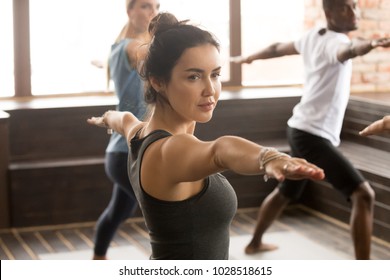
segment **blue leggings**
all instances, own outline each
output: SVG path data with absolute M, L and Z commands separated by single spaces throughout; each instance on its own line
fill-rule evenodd
M 114 184 L 111 199 L 108 205 L 97 221 L 95 237 L 95 241 L 94 254 L 100 256 L 105 256 L 109 246 L 118 228 L 122 222 L 133 215 L 137 207 L 137 202 L 131 185 L 128 177 L 127 168 L 127 153 L 121 153 L 106 153 L 105 160 L 105 167 L 106 173 L 109 178 Z

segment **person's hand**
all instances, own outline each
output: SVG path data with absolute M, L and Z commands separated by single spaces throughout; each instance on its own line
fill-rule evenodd
M 88 119 L 87 120 L 88 123 L 96 126 L 106 128 L 109 130 L 111 130 L 111 133 L 108 134 L 110 134 L 112 133 L 112 129 L 110 127 L 107 122 L 107 114 L 111 113 L 115 113 L 114 111 L 108 110 L 102 116 L 98 117 L 92 117 Z
M 234 57 L 230 57 L 230 62 L 238 64 L 242 64 L 245 63 L 250 64 L 252 61 L 247 58 L 249 57 L 237 56 L 232 56 Z
M 97 127 L 102 127 L 107 129 L 107 134 L 113 134 L 113 129 L 111 129 L 107 123 L 106 124 L 105 117 L 107 112 L 110 112 L 108 111 L 105 113 L 100 117 L 92 117 L 88 119 L 87 120 L 88 123 L 92 125 L 99 126 Z
M 103 61 L 97 60 L 93 60 L 92 59 L 91 64 L 96 67 L 101 69 L 104 68 L 105 68 L 105 63 L 101 62 Z
M 373 40 L 371 44 L 372 44 L 373 47 L 382 47 L 386 48 L 390 47 L 390 38 L 381 38 L 379 39 Z
M 299 158 L 292 158 L 285 156 L 287 157 L 281 157 L 269 162 L 265 167 L 266 175 L 267 177 L 274 178 L 281 182 L 287 179 L 294 180 L 311 179 L 316 180 L 320 180 L 324 179 L 325 175 L 323 170 L 315 165 L 310 163 L 303 159 Z
M 381 119 L 374 122 L 365 128 L 361 131 L 358 133 L 362 136 L 367 136 L 371 135 L 378 134 L 385 131 L 390 131 L 390 115 L 388 115 Z
M 94 125 L 100 127 L 107 128 L 107 126 L 104 120 L 104 116 L 100 116 L 102 117 L 92 117 L 88 119 L 87 120 L 88 123 L 92 125 Z

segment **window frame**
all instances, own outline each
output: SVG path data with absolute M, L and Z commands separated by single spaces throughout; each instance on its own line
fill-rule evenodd
M 13 14 L 14 36 L 14 82 L 15 92 L 14 97 L 28 97 L 32 96 L 31 89 L 31 70 L 30 47 L 29 24 L 29 0 L 13 0 Z

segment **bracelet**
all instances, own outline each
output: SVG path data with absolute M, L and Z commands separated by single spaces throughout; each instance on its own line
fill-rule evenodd
M 276 149 L 272 148 L 264 148 L 266 149 L 262 150 L 259 156 L 259 166 L 261 171 L 264 171 L 264 181 L 267 182 L 270 177 L 265 173 L 265 168 L 268 163 L 272 161 L 282 157 L 286 157 L 291 158 L 289 155 L 281 152 L 278 152 Z M 274 152 L 273 154 L 268 157 L 267 156 L 269 152 Z
M 267 163 L 271 162 L 272 161 L 281 157 L 289 157 L 290 159 L 290 156 L 284 153 L 279 152 L 276 154 L 271 156 L 263 161 L 263 166 L 265 167 Z
M 264 167 L 265 169 L 265 165 L 270 162 L 277 159 L 282 157 L 286 157 L 290 158 L 290 156 L 284 153 L 279 152 L 279 153 L 268 158 L 263 162 Z M 266 183 L 270 177 L 265 173 L 263 177 L 263 178 Z
M 260 151 L 259 160 L 259 168 L 261 171 L 265 171 L 265 168 L 264 161 L 266 157 L 266 156 L 269 152 L 273 152 L 278 153 L 278 151 L 274 148 L 267 148 L 269 147 L 262 149 L 261 153 Z
M 113 129 L 109 127 L 107 123 L 105 122 L 104 118 L 105 118 L 108 111 L 106 112 L 101 116 L 103 125 L 107 128 L 107 134 L 111 135 L 112 133 L 113 135 Z

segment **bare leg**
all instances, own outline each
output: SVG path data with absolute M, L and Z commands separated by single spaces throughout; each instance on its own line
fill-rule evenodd
M 355 251 L 355 255 L 356 259 L 366 260 L 371 258 L 370 257 L 371 237 L 372 233 L 373 223 L 373 208 L 375 197 L 374 192 L 368 183 L 364 182 L 355 190 L 351 197 L 352 203 L 352 209 L 350 222 L 351 228 L 351 233 Z
M 253 254 L 265 251 L 269 251 L 277 249 L 277 246 L 270 244 L 266 244 L 262 243 L 262 237 L 264 233 L 269 227 L 272 223 L 280 214 L 283 210 L 288 204 L 290 200 L 281 193 L 280 194 L 279 188 L 275 188 L 275 190 L 265 199 L 260 207 L 255 230 L 252 239 L 245 249 L 245 254 Z

